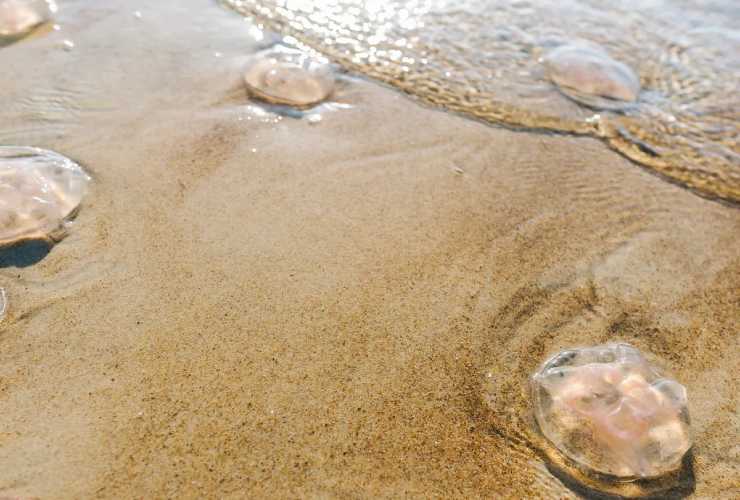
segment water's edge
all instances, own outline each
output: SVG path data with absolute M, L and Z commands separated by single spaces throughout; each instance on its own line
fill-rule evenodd
M 259 2 L 235 0 L 221 0 L 222 4 L 256 21 L 267 29 L 284 35 L 298 44 L 319 52 L 349 71 L 364 75 L 398 89 L 426 103 L 497 125 L 532 132 L 562 133 L 600 138 L 613 149 L 665 180 L 689 189 L 706 198 L 723 201 L 735 206 L 740 202 L 740 169 L 735 161 L 740 147 L 733 131 L 732 111 L 719 112 L 719 97 L 731 91 L 719 89 L 709 104 L 703 101 L 706 91 L 695 88 L 696 74 L 679 75 L 686 80 L 677 82 L 674 74 L 662 75 L 651 84 L 656 88 L 677 85 L 667 97 L 655 98 L 653 90 L 648 90 L 648 102 L 636 113 L 596 113 L 592 110 L 560 113 L 545 106 L 541 112 L 538 100 L 527 101 L 507 94 L 508 88 L 499 89 L 477 73 L 462 82 L 446 79 L 451 72 L 442 70 L 455 64 L 452 46 L 436 35 L 430 36 L 431 41 L 420 40 L 421 47 L 409 45 L 402 54 L 410 54 L 409 58 L 396 55 L 383 58 L 383 44 L 369 41 L 367 25 L 374 29 L 390 24 L 357 7 L 356 2 L 330 2 L 334 7 L 299 6 L 295 8 L 278 2 Z M 343 20 L 340 12 L 353 6 L 355 14 L 354 22 L 361 18 L 366 28 L 337 24 Z M 687 110 L 685 93 L 697 94 L 684 118 L 677 110 Z M 403 32 L 403 23 L 389 28 L 397 39 Z M 423 68 L 418 64 L 419 54 L 425 56 Z M 714 82 L 720 77 L 712 73 L 707 82 Z M 734 73 L 727 78 L 731 90 Z M 667 71 L 662 68 L 650 68 L 652 72 Z M 533 92 L 543 92 L 532 83 Z M 584 112 L 592 114 L 591 118 L 583 118 Z M 409 38 L 418 32 L 411 28 Z M 364 55 L 370 51 L 372 62 Z M 419 18 L 429 17 L 425 11 Z M 440 53 L 429 51 L 430 46 Z

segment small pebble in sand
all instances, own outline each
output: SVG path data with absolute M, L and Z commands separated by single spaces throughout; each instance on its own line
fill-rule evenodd
M 0 0 L 0 39 L 5 38 L 13 39 L 22 37 L 29 33 L 35 28 L 49 21 L 56 10 L 56 6 L 54 2 L 49 0 Z
M 300 51 L 281 46 L 277 46 L 256 54 L 250 58 L 245 71 L 244 78 L 248 91 L 255 97 L 272 103 L 304 108 L 313 106 L 327 99 L 333 93 L 335 85 L 335 79 L 329 64 Z
M 90 177 L 80 166 L 71 160 L 56 153 L 38 148 L 5 146 L 0 146 L 0 246 L 10 245 L 25 239 L 46 238 L 65 226 L 65 223 L 76 211 L 87 189 Z
M 587 469 L 626 480 L 657 477 L 675 470 L 681 466 L 683 456 L 691 446 L 686 390 L 679 382 L 664 378 L 648 363 L 637 349 L 626 344 L 608 344 L 602 346 L 562 351 L 546 362 L 532 378 L 534 406 L 536 419 L 543 434 L 560 452 Z
M 306 117 L 309 124 L 314 125 L 318 124 L 323 120 L 322 115 L 318 114 L 311 114 Z
M 611 58 L 607 52 L 597 46 L 572 44 L 560 46 L 547 53 L 543 60 L 548 78 L 555 83 L 565 95 L 580 103 L 596 108 L 613 109 L 621 109 L 636 101 L 640 91 L 640 80 L 628 66 Z

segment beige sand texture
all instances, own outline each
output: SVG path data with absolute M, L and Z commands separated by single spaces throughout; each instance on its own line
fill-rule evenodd
M 20 249 L 0 252 L 0 286 L 8 290 L 8 314 L 0 324 L 0 498 L 569 498 L 594 494 L 557 471 L 533 425 L 527 378 L 544 359 L 561 348 L 615 340 L 631 342 L 688 387 L 695 443 L 690 462 L 671 486 L 669 497 L 732 498 L 738 484 L 738 337 L 740 302 L 740 212 L 734 207 L 708 201 L 653 176 L 592 140 L 511 132 L 424 107 L 384 87 L 345 76 L 335 99 L 353 107 L 324 112 L 321 123 L 261 113 L 246 98 L 239 76 L 244 57 L 258 47 L 246 22 L 210 3 L 195 0 L 170 4 L 66 2 L 58 17 L 62 30 L 0 49 L 0 65 L 12 74 L 0 83 L 0 143 L 46 147 L 72 157 L 91 170 L 95 182 L 68 237 L 37 263 L 25 267 Z M 647 494 L 652 485 L 603 486 L 614 493 Z M 59 47 L 64 38 L 76 43 L 70 52 Z

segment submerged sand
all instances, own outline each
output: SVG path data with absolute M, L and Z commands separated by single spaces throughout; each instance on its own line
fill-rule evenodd
M 731 499 L 738 477 L 738 330 L 740 326 L 740 211 L 662 181 L 591 139 L 519 133 L 487 126 L 420 105 L 387 88 L 345 76 L 336 99 L 352 108 L 324 112 L 320 123 L 265 113 L 248 101 L 239 78 L 244 58 L 260 46 L 243 20 L 207 2 L 193 0 L 170 6 L 131 2 L 125 8 L 69 1 L 59 13 L 62 30 L 0 49 L 0 64 L 13 74 L 0 85 L 0 142 L 56 149 L 90 169 L 95 182 L 68 237 L 31 265 L 20 249 L 0 252 L 0 287 L 6 288 L 10 306 L 0 325 L 0 496 L 43 498 L 399 498 L 565 498 L 592 494 L 559 473 L 542 450 L 531 413 L 526 377 L 560 348 L 620 340 L 636 346 L 688 388 L 695 441 L 692 458 L 669 495 Z M 75 41 L 71 52 L 58 45 L 66 38 Z

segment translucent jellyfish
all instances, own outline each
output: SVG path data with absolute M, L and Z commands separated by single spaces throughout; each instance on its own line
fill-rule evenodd
M 56 4 L 51 0 L 0 0 L 0 39 L 16 39 L 25 36 L 37 27 L 49 21 L 56 10 Z
M 277 46 L 256 54 L 250 58 L 244 74 L 244 78 L 248 91 L 255 97 L 272 103 L 292 106 L 300 108 L 307 108 L 326 100 L 333 93 L 335 85 L 335 79 L 329 64 L 300 51 L 281 46 Z
M 611 58 L 606 51 L 597 46 L 587 45 L 564 45 L 554 49 L 545 55 L 543 60 L 547 75 L 565 95 L 580 103 L 596 108 L 611 109 L 622 109 L 637 100 L 640 90 L 640 83 L 638 78 L 628 66 Z
M 0 288 L 0 321 L 2 321 L 5 315 L 6 310 L 7 306 L 7 296 L 5 290 L 2 288 Z
M 560 452 L 586 469 L 625 480 L 657 477 L 679 469 L 683 456 L 691 446 L 686 389 L 677 382 L 664 378 L 646 361 L 638 350 L 626 344 L 608 344 L 602 346 L 563 351 L 549 360 L 532 377 L 535 416 L 541 432 Z
M 64 228 L 65 222 L 74 215 L 87 189 L 90 177 L 80 166 L 71 160 L 56 153 L 38 148 L 24 147 L 0 146 L 0 246 L 10 245 L 23 240 L 41 238 L 48 238 Z

